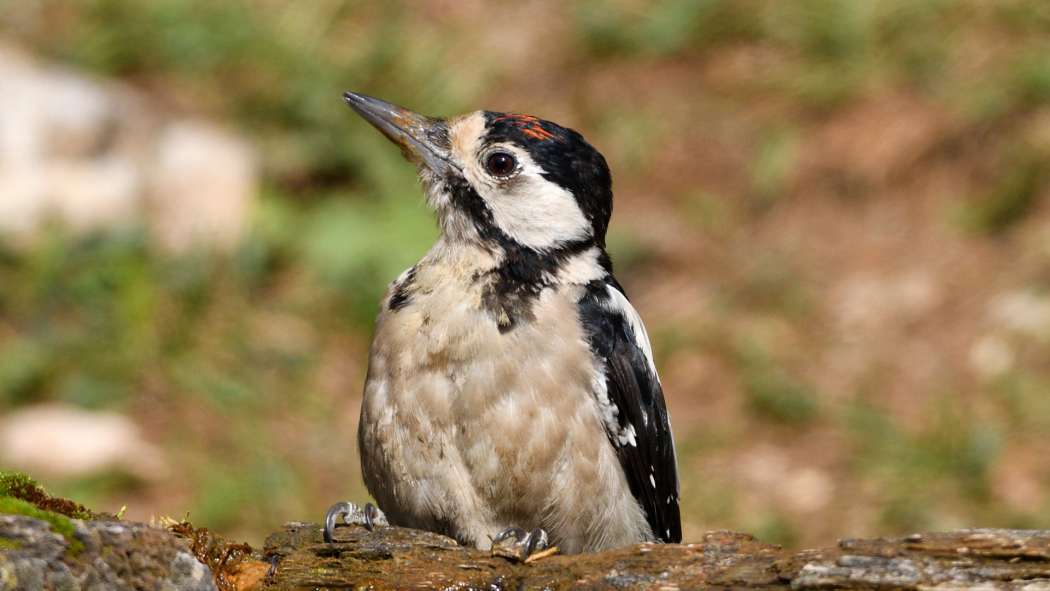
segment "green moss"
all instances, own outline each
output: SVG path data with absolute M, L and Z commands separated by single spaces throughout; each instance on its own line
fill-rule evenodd
M 64 537 L 70 544 L 67 553 L 72 556 L 79 554 L 84 548 L 82 543 L 74 538 L 74 527 L 69 518 L 52 512 L 41 510 L 29 502 L 9 496 L 0 497 L 0 513 L 22 515 L 44 521 L 51 525 L 52 529 Z
M 50 496 L 31 478 L 19 472 L 0 470 L 0 513 L 22 515 L 44 521 L 50 524 L 53 530 L 66 538 L 70 545 L 67 553 L 73 557 L 83 551 L 83 544 L 74 538 L 74 526 L 69 518 L 89 519 L 93 517 L 90 511 L 78 504 L 68 500 Z M 0 540 L 0 548 L 20 547 L 21 542 L 10 540 Z
M 35 481 L 24 474 L 12 471 L 0 470 L 0 496 L 15 496 L 20 498 L 24 491 L 37 487 Z
M 8 497 L 26 502 L 40 510 L 61 515 L 69 518 L 82 519 L 93 519 L 92 513 L 82 505 L 66 499 L 51 496 L 31 478 L 24 474 L 12 471 L 0 470 L 0 499 Z
M 0 550 L 7 549 L 16 549 L 21 548 L 22 544 L 21 540 L 13 540 L 2 538 L 0 538 Z

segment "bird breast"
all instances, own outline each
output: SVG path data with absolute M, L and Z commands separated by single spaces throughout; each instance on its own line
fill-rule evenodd
M 360 442 L 366 482 L 383 509 L 399 524 L 433 529 L 452 524 L 447 534 L 480 546 L 502 526 L 543 527 L 557 540 L 560 532 L 567 532 L 560 543 L 570 552 L 588 548 L 587 532 L 596 529 L 629 542 L 638 539 L 637 518 L 617 529 L 606 524 L 616 516 L 639 513 L 607 438 L 593 391 L 597 367 L 577 315 L 578 285 L 540 290 L 531 304 L 531 319 L 503 332 L 485 302 L 486 286 L 476 275 L 447 264 L 423 261 L 403 281 L 413 282 L 401 305 L 391 310 L 388 302 L 404 285 L 393 285 L 377 322 L 362 412 Z M 400 490 L 384 490 L 396 482 Z

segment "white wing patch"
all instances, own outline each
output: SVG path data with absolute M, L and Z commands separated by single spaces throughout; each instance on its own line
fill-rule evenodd
M 623 434 L 617 434 L 621 445 L 629 445 L 633 447 L 637 447 L 636 432 L 635 427 L 631 424 L 629 424 L 622 430 Z
M 629 445 L 637 448 L 636 431 L 634 425 L 628 424 L 621 428 L 618 420 L 620 409 L 609 399 L 605 373 L 597 370 L 592 378 L 592 388 L 597 399 L 603 422 L 607 430 L 614 438 L 614 443 L 620 446 Z
M 660 384 L 659 377 L 655 365 L 652 351 L 648 335 L 639 315 L 624 295 L 611 285 L 607 285 L 607 290 L 609 294 L 608 307 L 609 311 L 621 313 L 630 325 L 636 343 L 642 351 L 646 359 L 652 376 Z

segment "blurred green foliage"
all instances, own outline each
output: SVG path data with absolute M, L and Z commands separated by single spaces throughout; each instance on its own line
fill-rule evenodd
M 799 426 L 803 426 L 815 419 L 819 413 L 817 394 L 813 388 L 791 376 L 781 368 L 763 358 L 746 361 L 743 369 L 744 379 L 744 392 L 753 411 L 759 415 Z
M 968 514 L 979 520 L 1009 521 L 1012 517 L 1003 514 L 1004 509 L 989 503 L 990 467 L 1002 449 L 1003 433 L 994 423 L 983 421 L 952 398 L 946 397 L 937 405 L 935 419 L 918 432 L 908 432 L 885 411 L 872 404 L 860 403 L 848 409 L 843 418 L 847 423 L 857 449 L 854 468 L 863 473 L 873 474 L 882 481 L 888 494 L 882 507 L 883 522 L 897 531 L 940 529 L 954 525 L 936 522 L 938 505 L 966 506 Z
M 1000 178 L 996 180 L 994 187 L 986 195 L 961 202 L 958 215 L 960 226 L 973 233 L 999 233 L 1008 228 L 1014 223 L 1024 219 L 1037 204 L 1040 191 L 1045 184 L 1046 168 L 1047 163 L 1026 152 L 1020 152 L 1012 161 Z
M 849 0 L 664 0 L 642 3 L 630 0 L 585 0 L 574 5 L 583 46 L 596 55 L 679 56 L 746 43 L 781 51 L 787 56 L 764 82 L 766 88 L 792 97 L 809 108 L 824 109 L 893 83 L 906 83 L 926 90 L 952 103 L 995 92 L 997 98 L 986 96 L 978 110 L 988 117 L 1003 116 L 1013 109 L 1045 100 L 1050 90 L 1047 55 L 1050 12 L 1043 3 L 1027 0 L 1009 0 L 991 3 L 978 0 L 953 1 L 947 0 L 860 2 Z M 984 27 L 1006 27 L 1022 47 L 1021 56 L 1007 69 L 977 73 L 971 78 L 960 78 L 958 64 L 967 48 L 963 36 Z
M 751 187 L 751 196 L 756 209 L 762 210 L 771 207 L 786 187 L 795 168 L 795 162 L 798 156 L 798 133 L 788 128 L 776 128 L 766 130 L 759 139 L 750 175 Z
M 188 508 L 210 526 L 255 524 L 265 529 L 276 514 L 288 519 L 310 514 L 304 499 L 315 499 L 318 507 L 330 501 L 295 468 L 296 458 L 272 453 L 260 445 L 270 436 L 263 424 L 283 416 L 313 414 L 308 407 L 330 403 L 313 382 L 324 343 L 343 334 L 367 334 L 388 280 L 412 263 L 432 241 L 436 231 L 428 218 L 426 228 L 415 227 L 388 207 L 362 232 L 361 212 L 334 196 L 294 209 L 284 200 L 270 195 L 262 200 L 257 228 L 236 254 L 227 259 L 202 254 L 174 259 L 155 252 L 144 234 L 132 232 L 75 239 L 56 229 L 30 247 L 0 246 L 0 411 L 33 402 L 62 401 L 85 407 L 140 412 L 158 405 L 168 408 L 160 424 L 171 445 L 189 454 L 176 463 L 197 490 L 207 491 Z M 89 504 L 137 490 L 138 482 L 124 474 L 109 473 L 84 481 L 54 483 L 55 490 Z M 342 418 L 328 411 L 312 428 L 336 430 Z M 264 327 L 275 322 L 290 323 L 303 333 L 297 336 Z M 269 226 L 279 217 L 281 232 Z M 344 246 L 357 256 L 339 254 Z M 309 239 L 293 239 L 298 230 Z M 419 207 L 410 200 L 404 209 Z

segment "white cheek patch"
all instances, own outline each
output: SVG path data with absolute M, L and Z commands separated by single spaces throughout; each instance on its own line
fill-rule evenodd
M 483 139 L 485 129 L 483 113 L 478 112 L 450 121 L 451 157 L 461 166 L 465 178 L 486 203 L 493 215 L 493 221 L 507 236 L 522 245 L 539 250 L 550 248 L 565 242 L 587 238 L 591 232 L 591 225 L 570 192 L 543 177 L 543 170 L 523 150 L 511 145 L 503 145 L 501 149 L 513 155 L 521 168 L 512 178 L 501 180 L 494 177 L 484 168 Z
M 492 210 L 495 223 L 512 239 L 525 246 L 542 250 L 565 242 L 587 238 L 590 231 L 590 224 L 578 205 L 573 195 L 563 188 L 543 178 L 541 169 L 530 162 L 523 162 L 524 170 L 506 187 L 486 187 L 486 191 L 481 194 Z

